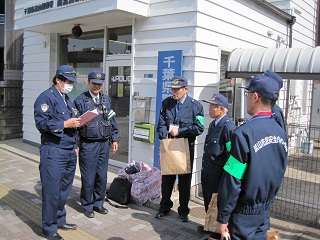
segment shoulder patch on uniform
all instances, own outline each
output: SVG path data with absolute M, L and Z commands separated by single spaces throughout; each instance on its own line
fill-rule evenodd
M 41 104 L 41 109 L 44 113 L 45 112 L 49 109 L 49 105 L 47 104 Z
M 194 99 L 193 99 L 190 101 L 198 107 L 202 106 L 200 102 Z

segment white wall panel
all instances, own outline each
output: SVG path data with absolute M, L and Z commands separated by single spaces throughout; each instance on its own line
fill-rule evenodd
M 146 19 L 142 22 L 137 22 L 136 29 L 138 31 L 150 31 L 163 29 L 176 28 L 192 26 L 196 26 L 196 12 L 183 12 L 181 13 L 168 15 L 154 16 L 151 17 Z
M 153 78 L 144 78 L 144 75 L 146 72 L 142 70 L 141 71 L 137 70 L 135 73 L 135 80 L 134 85 L 139 84 L 152 84 L 156 85 L 157 83 L 157 78 L 156 80 L 157 74 L 157 72 L 155 71 L 148 71 L 148 74 L 153 74 Z
M 296 17 L 296 22 L 293 26 L 293 47 L 304 47 L 308 46 L 313 47 L 315 46 L 315 35 L 316 31 L 315 27 L 316 23 L 316 17 L 317 1 L 313 0 L 303 0 L 305 1 L 297 0 L 284 0 L 282 1 L 268 0 L 270 3 Z M 296 33 L 299 32 L 299 34 Z
M 23 139 L 27 140 L 33 143 L 40 144 L 40 134 L 38 133 L 31 132 L 25 131 L 24 127 L 23 129 Z
M 157 58 L 153 57 L 144 57 L 146 58 L 137 57 L 136 59 L 135 57 L 135 61 L 136 67 L 135 65 L 135 70 L 139 71 L 140 70 L 157 70 Z
M 218 70 L 218 64 L 217 59 L 211 59 L 207 58 L 195 57 L 195 66 L 194 66 L 197 71 L 208 72 L 217 72 Z
M 222 22 L 224 22 L 227 24 L 232 24 L 238 27 L 246 29 L 246 28 L 251 29 L 258 31 L 261 30 L 256 27 L 262 26 L 266 26 L 271 25 L 276 29 L 280 28 L 279 27 L 283 28 L 283 21 L 281 22 L 280 18 L 273 16 L 267 11 L 261 9 L 249 8 L 245 5 L 237 1 L 216 1 L 212 2 L 204 1 L 199 1 L 199 13 L 206 15 L 213 19 L 218 19 Z M 198 25 L 201 26 L 204 24 L 212 23 L 210 22 L 212 21 L 204 22 L 198 19 Z M 212 24 L 210 28 L 213 29 L 218 25 Z
M 48 87 L 46 88 L 37 90 L 35 89 L 31 89 L 25 88 L 23 91 L 23 97 L 29 99 L 33 99 L 35 100 L 40 94 L 42 92 L 48 88 Z M 25 103 L 24 101 L 24 105 L 27 106 L 32 103 L 27 102 Z
M 183 55 L 186 56 L 193 56 L 195 53 L 195 43 L 192 41 L 186 41 L 181 44 L 181 42 L 172 42 L 169 44 L 165 42 L 150 44 L 136 44 L 135 47 L 135 57 L 154 57 L 158 55 L 158 51 L 162 51 L 175 50 L 179 49 L 183 50 Z
M 151 84 L 135 84 L 134 86 L 134 90 L 135 92 L 139 92 L 140 97 L 141 96 L 145 96 L 149 97 L 150 96 L 155 97 L 156 93 L 156 86 L 154 84 L 150 83 Z
M 34 125 L 33 115 L 33 104 L 38 95 L 52 85 L 52 78 L 54 74 L 56 65 L 56 36 L 31 32 L 26 31 L 24 35 L 24 56 L 23 79 L 23 104 L 24 108 L 23 115 L 23 139 L 33 142 L 36 140 L 37 144 L 39 141 L 39 135 Z M 43 41 L 51 42 L 44 47 Z
M 296 36 L 293 40 L 293 45 L 295 48 L 299 48 L 310 47 L 313 45 L 310 39 L 305 37 L 305 36 L 300 34 L 300 33 L 295 32 L 295 36 Z
M 24 56 L 29 55 L 41 53 L 49 53 L 50 49 L 49 45 L 50 43 L 47 39 L 46 43 L 42 42 L 42 44 L 40 43 L 36 45 L 28 45 L 28 47 L 23 49 Z M 47 47 L 45 48 L 44 49 L 44 45 L 45 43 Z
M 32 104 L 32 107 L 31 105 L 29 106 L 24 106 L 23 108 L 23 112 L 21 113 L 26 114 L 33 113 L 34 109 Z M 33 118 L 28 120 L 33 120 L 29 122 L 34 122 L 33 116 L 31 117 Z
M 220 58 L 218 48 L 218 46 L 213 43 L 207 43 L 197 42 L 196 41 L 195 46 L 196 51 L 195 56 L 202 57 L 217 59 L 219 59 Z
M 193 0 L 182 0 L 184 1 L 178 0 L 172 0 L 170 1 L 159 1 L 150 5 L 150 16 L 168 15 L 173 14 L 188 12 L 192 11 L 196 11 L 197 7 L 197 1 Z
M 46 35 L 41 35 L 37 34 L 39 35 L 35 35 L 24 38 L 24 47 L 35 45 L 40 45 L 42 48 L 44 40 L 45 41 L 48 41 L 48 39 Z
M 48 60 L 48 52 L 44 52 L 40 53 L 37 53 L 24 55 L 24 60 L 25 64 L 27 62 L 31 62 L 33 61 L 35 63 L 39 63 L 48 62 L 49 58 Z
M 230 38 L 229 42 L 238 41 L 239 45 L 232 44 L 234 46 L 241 47 L 241 42 L 247 44 L 252 44 L 252 46 L 261 47 L 269 46 L 274 48 L 276 43 L 275 43 L 277 32 L 274 31 L 274 37 L 267 37 L 267 31 L 271 29 L 269 27 L 260 25 L 252 22 L 253 27 L 247 28 L 237 26 L 232 23 L 225 23 L 219 19 L 209 18 L 205 15 L 199 14 L 199 22 L 203 23 L 197 32 L 197 40 L 201 42 L 206 42 L 208 43 L 213 42 L 220 46 L 225 46 L 225 41 L 223 39 Z M 280 34 L 285 34 L 287 29 L 283 28 L 284 31 Z M 209 28 L 212 23 L 211 29 Z
M 180 44 L 187 41 L 194 41 L 196 37 L 196 31 L 195 27 L 185 27 L 181 28 L 171 29 L 166 29 L 156 30 L 144 32 L 137 32 L 136 35 L 136 44 L 164 43 L 163 42 L 169 43 L 176 42 L 180 42 Z
M 35 126 L 35 122 L 33 116 L 29 115 L 24 115 L 23 122 L 27 124 L 29 126 L 28 128 L 35 130 L 37 133 L 38 131 Z M 33 109 L 30 111 L 33 112 Z
M 40 62 L 42 63 L 37 62 L 35 58 L 34 61 L 35 62 L 24 62 L 24 66 L 23 70 L 24 72 L 31 71 L 38 73 L 47 72 L 49 70 L 50 62 L 48 61 L 49 59 L 45 62 Z
M 207 73 L 201 72 L 200 72 L 196 70 L 194 74 L 194 78 L 197 79 L 198 79 L 198 86 L 206 86 L 210 84 L 217 83 L 219 77 L 216 72 Z
M 33 71 L 35 72 L 29 71 L 28 72 L 24 72 L 24 78 L 27 82 L 22 83 L 25 84 L 34 84 L 35 88 L 36 88 L 40 87 L 42 90 L 43 86 L 42 88 L 41 84 L 39 85 L 38 81 L 47 81 L 52 83 L 53 82 L 49 80 L 52 80 L 53 76 L 52 77 L 46 72 L 41 72 Z

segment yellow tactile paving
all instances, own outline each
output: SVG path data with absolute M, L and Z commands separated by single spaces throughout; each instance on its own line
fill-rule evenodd
M 26 199 L 22 196 L 14 192 L 9 188 L 2 184 L 0 184 L 0 200 L 9 206 L 13 209 L 21 214 L 39 226 L 41 226 L 41 207 L 38 205 Z M 98 239 L 82 229 L 78 228 L 77 230 L 71 231 L 60 231 L 59 229 L 59 234 L 66 240 L 98 240 Z

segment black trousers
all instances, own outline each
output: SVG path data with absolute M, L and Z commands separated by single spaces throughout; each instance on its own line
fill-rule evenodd
M 207 213 L 209 203 L 210 203 L 212 196 L 213 193 L 217 193 L 218 192 L 221 176 L 221 174 L 209 174 L 202 171 L 201 174 L 201 182 L 203 195 L 205 210 Z
M 162 198 L 160 204 L 159 212 L 168 213 L 173 206 L 173 202 L 171 201 L 171 197 L 173 188 L 176 178 L 177 175 L 178 176 L 179 201 L 178 213 L 181 215 L 185 216 L 189 214 L 190 210 L 189 206 L 188 205 L 190 198 L 190 193 L 192 174 L 192 170 L 194 155 L 194 142 L 189 142 L 189 146 L 191 165 L 191 174 L 175 175 L 162 175 Z

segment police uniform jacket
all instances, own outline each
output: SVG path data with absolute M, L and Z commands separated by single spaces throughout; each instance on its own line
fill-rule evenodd
M 159 122 L 157 127 L 157 131 L 159 134 L 159 140 L 167 138 L 167 136 L 170 124 L 175 124 L 179 125 L 179 133 L 178 138 L 188 138 L 189 143 L 194 142 L 197 136 L 201 134 L 204 131 L 203 120 L 204 113 L 202 104 L 187 95 L 186 98 L 179 111 L 177 120 L 175 119 L 176 115 L 176 108 L 177 100 L 172 99 L 172 96 L 167 98 L 162 101 L 162 107 L 160 115 Z M 169 133 L 169 139 L 171 136 Z
M 108 119 L 108 116 L 111 110 L 111 100 L 107 95 L 103 94 L 99 96 L 100 103 L 96 104 L 93 100 L 88 90 L 79 96 L 74 100 L 74 106 L 78 111 L 78 117 L 86 112 L 93 110 L 97 108 L 100 116 L 95 117 L 89 122 L 85 125 L 79 128 L 80 140 L 90 140 L 94 141 L 99 140 L 109 140 L 112 142 L 118 141 L 118 126 L 115 117 Z
M 276 104 L 274 104 L 273 108 L 272 106 L 272 111 L 275 119 L 278 124 L 286 131 L 286 125 L 285 120 L 284 118 L 282 109 Z
M 285 171 L 287 163 L 288 142 L 287 135 L 283 129 L 276 123 L 273 117 L 267 117 L 255 118 L 250 120 L 236 129 L 232 136 L 231 147 L 231 154 L 224 168 L 225 170 L 220 185 L 218 195 L 218 204 L 219 208 L 217 221 L 221 223 L 228 223 L 231 213 L 237 213 L 249 215 L 254 215 L 269 210 L 282 181 Z
M 218 176 L 222 176 L 223 168 L 228 158 L 230 149 L 231 139 L 232 134 L 236 127 L 232 120 L 229 117 L 227 113 L 215 126 L 215 120 L 210 123 L 209 127 L 208 132 L 205 139 L 204 152 L 202 160 L 202 171 L 208 174 L 213 174 Z
M 64 128 L 64 121 L 65 121 L 76 116 L 72 107 L 72 103 L 69 98 L 65 93 L 65 101 L 64 99 L 54 85 L 39 95 L 34 104 L 34 116 L 36 127 L 41 133 L 41 143 L 47 145 L 65 149 L 72 149 L 76 147 L 76 128 Z

